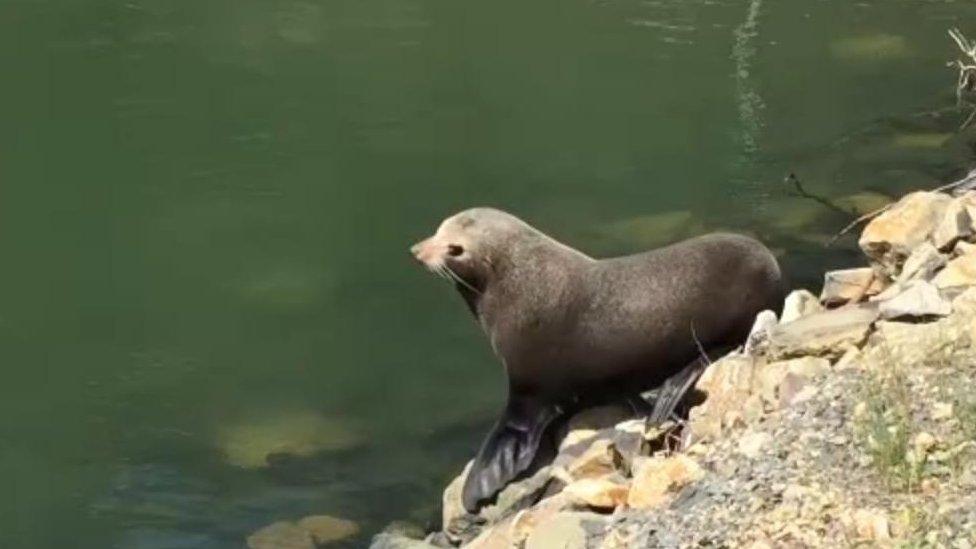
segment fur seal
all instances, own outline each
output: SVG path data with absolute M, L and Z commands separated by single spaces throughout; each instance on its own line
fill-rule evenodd
M 676 380 L 685 389 L 694 381 L 687 372 L 703 352 L 736 346 L 746 338 L 756 314 L 765 309 L 778 310 L 784 293 L 780 268 L 771 252 L 759 242 L 741 235 L 714 233 L 635 255 L 597 260 L 552 238 L 513 215 L 493 208 L 471 208 L 445 219 L 433 235 L 410 248 L 414 257 L 431 271 L 453 281 L 506 369 L 509 385 L 508 403 L 483 443 L 463 486 L 462 501 L 468 511 L 475 512 L 511 481 L 539 466 L 546 433 L 556 420 L 585 403 L 591 404 L 633 396 Z M 659 396 L 654 409 L 659 410 L 665 397 Z

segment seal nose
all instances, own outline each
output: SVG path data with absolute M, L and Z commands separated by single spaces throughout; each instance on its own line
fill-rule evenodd
M 409 248 L 411 254 L 418 262 L 422 263 L 426 263 L 426 256 L 428 255 L 426 251 L 427 245 L 429 239 L 418 242 Z

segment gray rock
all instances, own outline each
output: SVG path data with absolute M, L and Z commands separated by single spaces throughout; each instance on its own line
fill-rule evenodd
M 411 538 L 404 535 L 392 532 L 381 532 L 373 537 L 368 549 L 434 549 L 438 546 L 428 543 L 425 541 Z
M 952 198 L 945 194 L 933 192 L 914 192 L 905 196 L 883 213 L 872 220 L 864 229 L 859 240 L 859 245 L 866 255 L 875 261 L 890 275 L 896 275 L 901 264 L 916 246 L 927 240 L 941 221 Z
M 973 236 L 973 220 L 970 215 L 964 198 L 956 198 L 947 207 L 942 219 L 933 232 L 931 239 L 937 249 L 945 251 L 951 250 L 954 245 L 960 240 Z
M 946 257 L 939 252 L 934 245 L 928 242 L 924 242 L 915 248 L 905 262 L 903 266 L 902 270 L 897 279 L 897 283 L 904 283 L 916 279 L 928 281 L 934 276 L 935 272 L 944 267 L 947 261 Z
M 825 310 L 817 297 L 806 289 L 793 290 L 785 299 L 782 313 L 780 319 L 780 323 L 787 323 L 798 319 L 809 314 Z
M 863 268 L 847 269 L 827 272 L 824 276 L 824 285 L 821 293 L 820 300 L 825 306 L 835 306 L 844 304 L 853 300 L 859 302 L 861 298 L 879 293 L 883 288 L 882 282 L 878 280 L 872 268 L 867 267 Z
M 586 548 L 587 530 L 593 529 L 593 525 L 584 525 L 584 523 L 605 523 L 607 519 L 597 514 L 585 512 L 561 512 L 539 523 L 526 540 L 525 549 L 582 549 Z
M 881 318 L 889 320 L 899 318 L 919 318 L 933 316 L 945 316 L 952 312 L 951 303 L 943 298 L 937 288 L 930 283 L 922 280 L 916 280 L 909 283 L 900 294 L 881 303 L 879 307 L 879 311 Z
M 775 312 L 768 310 L 764 310 L 757 315 L 746 342 L 745 347 L 745 353 L 749 354 L 758 346 L 767 340 L 770 331 L 778 322 Z
M 770 332 L 770 339 L 766 350 L 769 357 L 774 360 L 808 355 L 813 356 L 839 356 L 845 352 L 848 347 L 860 345 L 868 335 L 872 324 L 879 316 L 876 304 L 863 304 L 855 306 L 815 313 L 790 323 L 776 326 Z

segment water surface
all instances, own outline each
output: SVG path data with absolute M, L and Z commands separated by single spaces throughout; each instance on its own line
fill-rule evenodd
M 0 96 L 0 365 L 0 545 L 5 547 L 238 548 L 247 533 L 275 520 L 325 513 L 358 521 L 365 537 L 394 518 L 426 522 L 435 512 L 441 488 L 470 455 L 504 397 L 504 376 L 458 297 L 408 260 L 407 247 L 455 210 L 478 204 L 507 208 L 552 234 L 595 255 L 630 252 L 710 229 L 736 229 L 760 236 L 778 251 L 796 283 L 815 288 L 821 268 L 858 262 L 850 239 L 825 252 L 821 245 L 848 218 L 793 196 L 781 178 L 794 171 L 811 191 L 837 199 L 866 190 L 888 196 L 951 178 L 972 158 L 970 140 L 954 133 L 965 114 L 952 109 L 954 74 L 944 63 L 957 55 L 944 30 L 976 20 L 972 3 L 944 1 L 564 0 L 469 2 L 454 0 L 197 0 L 7 0 L 0 8 L 0 53 L 5 71 Z M 267 447 L 295 450 L 265 460 Z

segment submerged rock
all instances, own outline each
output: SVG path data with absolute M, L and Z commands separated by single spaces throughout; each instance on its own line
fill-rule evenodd
M 904 58 L 910 55 L 912 51 L 906 38 L 902 36 L 883 33 L 874 33 L 837 39 L 830 44 L 830 51 L 836 58 L 849 61 L 863 61 L 897 59 Z
M 347 423 L 324 417 L 310 411 L 298 411 L 291 413 L 256 419 L 252 422 L 247 422 L 221 427 L 217 435 L 217 446 L 227 461 L 232 465 L 244 468 L 258 468 L 268 466 L 270 457 L 277 455 L 308 457 L 321 452 L 345 450 L 355 447 L 362 443 L 362 435 L 349 427 Z
M 355 522 L 326 515 L 316 515 L 303 518 L 297 522 L 285 521 L 278 521 L 262 528 L 251 535 L 247 539 L 247 549 L 313 549 L 334 542 L 352 537 L 359 532 L 359 527 Z
M 286 521 L 279 521 L 264 527 L 249 536 L 246 541 L 247 549 L 316 549 L 311 533 L 292 522 Z
M 351 537 L 359 532 L 359 526 L 354 522 L 349 520 L 326 515 L 315 515 L 305 517 L 299 520 L 297 525 L 309 533 L 316 545 L 322 545 Z
M 706 232 L 704 224 L 695 218 L 691 211 L 684 210 L 651 214 L 612 222 L 600 227 L 597 231 L 603 236 L 624 243 L 629 246 L 647 249 L 657 247 Z

